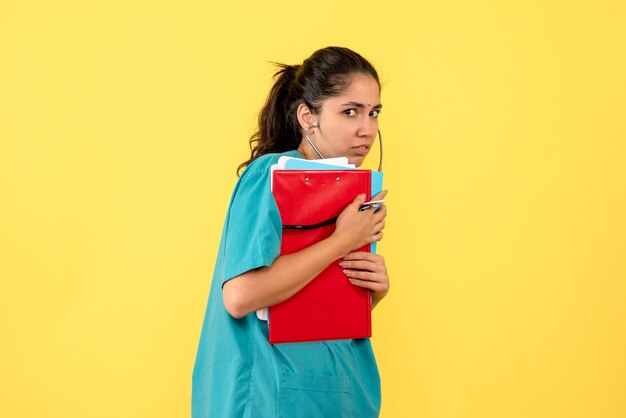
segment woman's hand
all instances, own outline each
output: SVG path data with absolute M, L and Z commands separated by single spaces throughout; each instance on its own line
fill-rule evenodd
M 378 210 L 368 209 L 359 212 L 359 207 L 365 200 L 365 195 L 360 195 L 355 198 L 353 202 L 345 208 L 339 216 L 336 222 L 336 228 L 333 234 L 333 237 L 340 240 L 345 246 L 347 252 L 352 251 L 374 242 L 381 240 L 383 235 L 382 231 L 385 225 L 385 219 L 387 212 L 386 206 L 383 204 Z M 378 200 L 383 199 L 386 195 L 388 191 L 384 190 L 372 198 L 372 200 Z
M 356 251 L 345 255 L 339 265 L 343 270 L 349 281 L 354 285 L 368 289 L 373 292 L 373 307 L 386 296 L 390 287 L 384 257 L 378 254 L 374 254 L 367 252 Z

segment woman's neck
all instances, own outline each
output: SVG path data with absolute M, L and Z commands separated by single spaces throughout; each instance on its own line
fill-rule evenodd
M 320 158 L 307 141 L 303 138 L 297 150 L 305 159 L 310 160 L 314 159 L 318 159 Z

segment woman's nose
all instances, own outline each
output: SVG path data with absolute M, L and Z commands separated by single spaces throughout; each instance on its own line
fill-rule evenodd
M 378 127 L 378 123 L 377 119 L 371 117 L 368 115 L 359 123 L 359 128 L 358 135 L 364 137 L 373 138 L 377 131 Z

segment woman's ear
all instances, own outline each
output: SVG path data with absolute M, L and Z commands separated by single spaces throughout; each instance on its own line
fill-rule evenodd
M 297 118 L 301 127 L 302 127 L 303 131 L 308 131 L 316 120 L 315 116 L 309 107 L 306 104 L 302 103 L 297 107 Z

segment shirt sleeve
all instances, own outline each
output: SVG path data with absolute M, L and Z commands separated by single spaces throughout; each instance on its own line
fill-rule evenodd
M 280 215 L 274 198 L 271 192 L 269 166 L 242 175 L 231 200 L 225 232 L 222 284 L 230 279 L 248 271 L 265 266 L 270 266 L 280 254 L 282 231 Z

